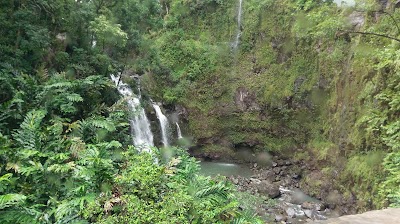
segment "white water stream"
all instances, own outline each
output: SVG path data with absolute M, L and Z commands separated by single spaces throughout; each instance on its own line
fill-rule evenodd
M 177 131 L 177 137 L 178 139 L 182 139 L 183 138 L 181 130 L 179 125 L 177 121 L 176 123 Z
M 242 1 L 244 0 L 239 0 L 239 3 L 237 15 L 237 27 L 235 39 L 232 45 L 233 50 L 236 51 L 239 45 L 241 35 L 242 31 L 241 32 L 242 15 Z
M 134 145 L 140 150 L 138 151 L 144 151 L 151 152 L 151 147 L 154 146 L 153 139 L 153 135 L 150 128 L 150 123 L 143 108 L 140 103 L 140 97 L 141 99 L 140 92 L 138 96 L 134 94 L 131 88 L 120 80 L 120 76 L 111 75 L 111 78 L 114 82 L 120 94 L 126 98 L 129 107 L 132 114 L 130 119 L 131 129 L 131 133 L 133 140 Z
M 160 123 L 161 131 L 162 142 L 164 146 L 165 147 L 169 147 L 169 128 L 170 130 L 169 123 L 167 117 L 163 114 L 161 109 L 159 105 L 155 103 L 153 103 L 153 107 L 155 110 L 156 111 L 156 115 Z

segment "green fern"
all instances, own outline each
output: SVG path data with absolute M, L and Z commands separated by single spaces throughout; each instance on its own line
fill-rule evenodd
M 7 173 L 2 176 L 0 176 L 0 193 L 4 192 L 8 187 L 8 186 L 11 182 L 11 180 L 10 180 L 12 176 L 12 174 L 11 173 Z
M 13 206 L 20 205 L 25 202 L 26 198 L 26 196 L 19 194 L 7 194 L 3 195 L 0 195 L 0 210 L 5 208 Z
M 16 209 L 6 210 L 0 211 L 0 223 L 5 224 L 37 224 L 41 223 L 40 220 L 41 213 L 33 209 L 25 208 L 14 208 Z M 42 223 L 50 223 L 48 221 L 44 222 L 45 220 L 44 219 Z
M 62 88 L 67 89 L 71 88 L 75 86 L 75 84 L 69 81 L 65 81 L 63 82 L 58 82 L 50 85 L 46 85 L 45 88 L 46 89 L 60 89 Z
M 230 223 L 233 224 L 260 224 L 265 223 L 257 217 L 257 215 L 248 211 L 244 211 L 237 217 L 233 219 Z
M 110 132 L 112 132 L 116 130 L 115 126 L 112 121 L 105 119 L 101 119 L 98 118 L 90 120 L 90 124 L 93 126 L 97 128 L 103 128 Z
M 60 203 L 55 209 L 53 212 L 56 222 L 54 222 L 58 224 L 71 223 L 74 219 L 75 221 L 80 220 L 79 216 L 80 212 L 84 210 L 85 209 L 85 205 L 89 203 L 93 203 L 97 197 L 93 194 L 89 194 L 81 197 L 77 197 L 70 200 L 65 200 Z
M 83 100 L 83 99 L 79 94 L 73 93 L 69 93 L 71 94 L 67 94 L 65 97 L 71 102 L 82 102 Z
M 26 115 L 24 120 L 21 125 L 19 130 L 15 133 L 12 135 L 19 144 L 19 146 L 25 149 L 38 150 L 42 149 L 41 123 L 43 119 L 46 115 L 46 111 L 40 110 L 32 110 Z
M 220 182 L 216 184 L 208 187 L 197 192 L 196 191 L 195 197 L 200 198 L 204 198 L 210 196 L 217 196 L 221 199 L 223 200 L 227 200 L 228 198 L 230 188 L 229 188 L 222 182 Z

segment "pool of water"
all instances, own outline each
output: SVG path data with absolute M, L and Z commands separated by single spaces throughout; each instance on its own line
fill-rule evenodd
M 215 162 L 213 162 L 203 161 L 199 163 L 201 168 L 200 173 L 207 176 L 216 176 L 217 174 L 229 177 L 230 176 L 240 176 L 248 178 L 253 174 L 253 171 L 248 167 L 244 165 L 231 163 Z

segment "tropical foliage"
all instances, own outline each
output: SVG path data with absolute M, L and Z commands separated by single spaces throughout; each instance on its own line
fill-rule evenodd
M 144 95 L 148 94 L 172 108 L 177 104 L 186 108 L 188 129 L 196 140 L 208 150 L 225 152 L 226 146 L 247 146 L 259 151 L 266 150 L 303 159 L 317 167 L 328 180 L 305 184 L 326 185 L 358 199 L 358 209 L 380 208 L 386 205 L 400 206 L 399 179 L 400 140 L 399 29 L 400 14 L 393 1 L 358 0 L 353 7 L 339 7 L 331 1 L 313 0 L 243 0 L 241 24 L 238 24 L 238 2 L 221 0 L 196 1 L 192 0 L 54 0 L 14 1 L 0 1 L 0 223 L 7 223 L 175 223 L 258 222 L 254 214 L 240 213 L 230 184 L 223 179 L 212 179 L 200 176 L 196 162 L 180 149 L 175 149 L 172 158 L 161 155 L 138 154 L 131 144 L 126 104 L 107 77 L 111 74 L 138 75 L 143 77 Z M 233 48 L 232 41 L 239 36 L 239 48 Z M 153 164 L 155 155 L 161 163 Z

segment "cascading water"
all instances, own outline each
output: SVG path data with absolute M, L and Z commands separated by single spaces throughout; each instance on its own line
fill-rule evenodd
M 155 109 L 157 117 L 160 123 L 162 138 L 162 140 L 164 147 L 168 147 L 169 145 L 168 136 L 169 138 L 169 123 L 167 117 L 163 114 L 161 109 L 160 106 L 155 103 L 153 103 L 153 108 Z
M 232 45 L 233 50 L 236 51 L 238 47 L 240 41 L 241 33 L 242 11 L 242 0 L 239 0 L 239 3 L 237 17 L 237 27 L 236 36 L 234 41 Z
M 177 121 L 176 123 L 177 131 L 177 137 L 178 139 L 182 139 L 183 137 L 182 138 L 182 133 L 179 125 Z
M 131 117 L 130 122 L 132 130 L 132 136 L 134 145 L 141 151 L 151 152 L 150 147 L 154 146 L 153 139 L 153 135 L 150 128 L 150 123 L 143 108 L 140 104 L 140 97 L 141 99 L 140 93 L 137 97 L 135 95 L 128 85 L 120 81 L 120 76 L 111 75 L 111 78 L 115 83 L 120 94 L 126 98 L 128 103 L 129 107 L 133 114 Z

